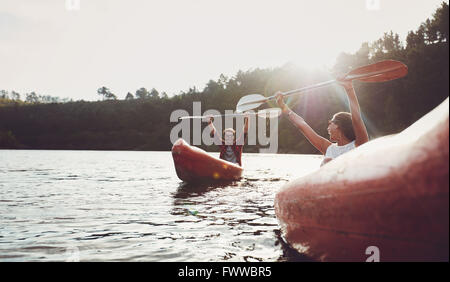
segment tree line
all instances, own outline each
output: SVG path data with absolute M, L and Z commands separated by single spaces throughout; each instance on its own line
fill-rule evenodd
M 13 104 L 17 103 L 22 104 L 26 103 L 30 104 L 41 103 L 65 103 L 74 100 L 67 98 L 62 98 L 49 95 L 44 95 L 38 94 L 34 91 L 29 93 L 21 94 L 13 90 L 10 92 L 6 90 L 0 90 L 0 106 L 4 106 L 9 104 Z
M 239 71 L 231 77 L 222 75 L 217 79 L 211 79 L 202 90 L 192 87 L 171 97 L 153 88 L 149 90 L 143 87 L 133 93 L 129 92 L 121 99 L 106 86 L 100 87 L 96 92 L 103 100 L 92 102 L 67 100 L 63 101 L 40 95 L 28 93 L 23 102 L 17 92 L 0 91 L 0 148 L 65 149 L 127 150 L 171 150 L 170 131 L 175 124 L 169 121 L 170 113 L 180 108 L 192 113 L 193 101 L 202 101 L 202 110 L 215 109 L 223 112 L 235 108 L 238 101 L 244 95 L 258 93 L 268 96 L 279 90 L 284 91 L 324 81 L 353 68 L 386 59 L 400 60 L 408 66 L 409 72 L 407 76 L 397 80 L 381 83 L 353 83 L 359 99 L 363 116 L 371 138 L 401 131 L 438 105 L 449 95 L 449 51 L 448 47 L 449 11 L 448 5 L 444 1 L 431 17 L 425 21 L 414 31 L 409 32 L 404 43 L 394 31 L 387 32 L 376 41 L 363 43 L 357 53 L 340 53 L 332 70 L 307 71 L 290 63 L 280 67 Z M 333 114 L 339 111 L 349 111 L 344 91 L 339 86 L 331 86 L 299 96 L 290 97 L 287 102 L 291 108 L 301 115 L 321 136 L 327 136 L 327 123 Z M 287 119 L 281 118 L 278 128 L 279 136 L 279 153 L 318 153 Z M 246 146 L 245 152 L 256 152 L 259 146 Z M 275 107 L 275 103 L 269 103 L 266 107 Z M 215 146 L 210 146 L 207 150 L 216 150 Z
M 73 102 L 73 99 L 56 97 L 55 96 L 38 94 L 34 91 L 21 95 L 20 93 L 13 90 L 10 92 L 6 90 L 0 90 L 0 106 L 17 103 L 21 104 L 26 103 L 30 104 L 43 103 L 62 103 Z M 130 91 L 125 95 L 124 100 L 128 100 L 139 99 L 143 100 L 146 99 L 169 98 L 166 92 L 159 93 L 154 87 L 149 91 L 144 87 L 137 89 L 134 96 Z M 103 86 L 97 89 L 97 94 L 102 97 L 102 100 L 117 100 L 118 96 L 105 86 Z

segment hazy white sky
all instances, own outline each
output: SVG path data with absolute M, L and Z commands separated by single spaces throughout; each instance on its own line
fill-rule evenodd
M 76 0 L 72 0 L 73 6 L 67 6 L 66 0 L 0 0 L 0 89 L 15 90 L 21 93 L 35 91 L 40 94 L 89 100 L 98 100 L 96 90 L 102 86 L 107 86 L 122 100 L 128 91 L 134 93 L 139 87 L 154 88 L 172 95 L 193 86 L 202 89 L 209 79 L 217 79 L 221 73 L 232 77 L 239 69 L 244 70 L 259 67 L 276 67 L 291 61 L 306 68 L 331 66 L 339 52 L 355 52 L 365 40 L 371 42 L 381 37 L 383 33 L 391 30 L 399 34 L 404 41 L 408 30 L 414 30 L 439 7 L 443 0 L 372 0 L 222 0 L 78 0 L 80 5 L 77 11 Z

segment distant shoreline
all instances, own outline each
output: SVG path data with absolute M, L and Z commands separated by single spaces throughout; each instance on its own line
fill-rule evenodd
M 0 148 L 0 152 L 3 151 L 86 151 L 91 152 L 95 151 L 102 152 L 144 152 L 171 153 L 171 151 L 169 150 L 162 150 L 158 151 L 152 150 L 112 150 L 82 149 L 14 149 Z M 248 152 L 243 152 L 244 155 L 269 155 L 267 156 L 274 155 L 294 155 L 311 156 L 315 156 L 320 157 L 323 155 L 318 153 L 316 154 L 310 154 L 294 153 L 296 152 L 290 153 L 283 152 L 272 154 L 274 153 L 270 153 Z M 219 154 L 219 151 L 206 151 L 209 153 L 215 153 Z

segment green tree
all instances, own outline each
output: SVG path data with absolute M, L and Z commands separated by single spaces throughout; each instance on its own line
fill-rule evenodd
M 101 96 L 102 96 L 103 101 L 104 100 L 110 91 L 109 88 L 106 87 L 104 86 L 102 87 L 97 90 L 97 94 Z
M 161 94 L 161 98 L 164 99 L 169 99 L 169 98 L 166 92 L 163 91 Z
M 103 98 L 103 100 L 116 100 L 117 98 L 117 96 L 110 91 L 110 89 L 104 86 L 97 90 L 98 95 L 101 95 Z
M 125 100 L 133 100 L 134 98 L 133 94 L 132 94 L 129 92 L 128 92 L 125 98 Z
M 20 99 L 20 94 L 18 92 L 12 91 L 11 92 L 11 99 L 17 101 L 21 100 Z
M 135 94 L 135 97 L 138 99 L 146 99 L 148 98 L 150 94 L 147 90 L 147 89 L 143 87 L 139 89 L 138 89 Z
M 107 100 L 117 100 L 117 96 L 111 92 L 107 92 L 105 96 Z
M 442 2 L 441 7 L 436 10 L 436 11 L 433 15 L 433 20 L 432 24 L 437 33 L 437 37 L 440 43 L 441 42 L 449 42 L 449 6 L 446 2 Z
M 39 98 L 37 94 L 34 92 L 30 92 L 32 93 L 27 93 L 26 96 L 26 102 L 31 103 L 37 103 L 39 102 Z
M 7 99 L 9 98 L 8 91 L 4 90 L 0 90 L 0 98 Z
M 149 98 L 156 99 L 160 98 L 159 97 L 159 92 L 154 88 L 152 88 L 149 94 Z

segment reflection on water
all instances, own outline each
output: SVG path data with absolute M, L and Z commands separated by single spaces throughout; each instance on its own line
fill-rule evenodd
M 105 260 L 110 261 L 304 261 L 308 259 L 291 250 L 281 238 L 273 206 L 274 195 L 286 181 L 301 176 L 318 168 L 321 158 L 316 156 L 244 154 L 244 178 L 230 183 L 202 184 L 193 185 L 184 183 L 176 177 L 170 153 L 166 152 L 50 151 L 24 151 L 0 150 L 0 261 L 72 260 L 91 261 Z

